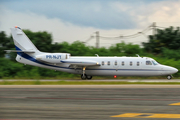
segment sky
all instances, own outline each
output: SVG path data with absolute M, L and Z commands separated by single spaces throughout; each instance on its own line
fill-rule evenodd
M 4 31 L 10 36 L 10 28 L 17 26 L 21 27 L 23 29 L 29 29 L 35 32 L 40 31 L 47 31 L 53 35 L 53 42 L 63 42 L 65 41 L 71 43 L 77 40 L 84 42 L 87 41 L 90 36 L 95 36 L 95 32 L 99 30 L 100 36 L 108 37 L 112 37 L 125 36 L 135 34 L 142 31 L 155 22 L 157 26 L 165 27 L 174 26 L 176 27 L 180 25 L 180 0 L 0 0 L 0 31 Z M 122 37 L 118 39 L 107 39 L 100 38 L 100 47 L 108 47 L 122 41 L 129 42 L 136 44 L 141 44 L 141 42 L 148 42 L 148 35 L 152 34 L 152 30 L 148 30 L 150 31 L 146 33 L 133 38 L 126 39 Z M 96 39 L 92 37 L 86 44 L 90 46 L 95 46 Z

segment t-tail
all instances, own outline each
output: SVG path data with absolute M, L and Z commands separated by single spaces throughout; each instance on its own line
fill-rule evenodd
M 11 52 L 15 52 L 20 53 L 18 52 L 32 53 L 36 53 L 40 52 L 30 40 L 26 35 L 21 29 L 22 28 L 20 28 L 16 26 L 15 28 L 11 28 L 11 31 L 12 35 L 16 50 L 7 50 L 5 51 Z
M 16 26 L 15 28 L 11 28 L 11 32 L 12 34 L 13 40 L 16 50 L 4 50 L 7 52 L 17 52 L 16 61 L 21 62 L 19 63 L 29 64 L 33 65 L 32 62 L 36 62 L 35 56 L 36 56 L 42 53 L 42 52 L 39 51 L 36 47 L 26 35 L 21 29 L 21 28 Z
M 17 61 L 21 63 L 33 65 L 37 66 L 37 64 L 44 65 L 48 63 L 49 64 L 61 63 L 63 59 L 64 60 L 70 58 L 70 54 L 68 53 L 51 53 L 43 52 L 39 51 L 36 47 L 26 35 L 19 27 L 14 27 L 16 28 L 11 28 L 11 31 L 12 35 L 16 50 L 6 50 L 4 51 L 11 52 L 17 52 L 16 62 Z

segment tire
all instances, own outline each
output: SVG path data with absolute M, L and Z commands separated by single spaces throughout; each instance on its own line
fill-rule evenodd
M 81 78 L 82 80 L 86 80 L 87 79 L 87 75 L 85 74 L 84 73 L 84 77 L 82 73 Z
M 167 78 L 169 80 L 171 80 L 172 76 L 170 75 L 168 75 Z
M 88 76 L 87 74 L 87 79 L 90 80 L 92 79 L 92 76 Z

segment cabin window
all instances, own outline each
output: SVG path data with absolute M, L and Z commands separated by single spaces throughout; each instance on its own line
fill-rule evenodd
M 132 60 L 130 63 L 130 66 L 132 66 Z
M 104 61 L 102 61 L 102 65 L 104 65 Z
M 117 61 L 115 61 L 114 65 L 117 65 Z
M 152 65 L 151 61 L 146 61 L 146 65 Z
M 110 61 L 108 61 L 108 65 L 110 65 Z
M 126 65 L 125 64 L 123 60 L 122 62 L 122 66 Z
M 141 65 L 139 64 L 141 63 L 137 62 L 137 66 Z

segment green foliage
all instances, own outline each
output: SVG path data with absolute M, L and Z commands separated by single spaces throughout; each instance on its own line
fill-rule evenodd
M 162 56 L 165 58 L 171 59 L 174 58 L 175 60 L 179 60 L 180 58 L 180 49 L 175 50 L 164 48 L 162 50 Z
M 8 50 L 8 49 L 13 47 L 14 49 L 14 45 L 11 38 L 6 36 L 5 32 L 3 31 L 1 31 L 0 34 L 0 57 L 4 57 L 6 53 L 4 50 Z
M 143 43 L 143 45 L 146 51 L 151 52 L 157 54 L 162 53 L 163 49 L 163 48 L 172 49 L 170 50 L 175 50 L 180 49 L 180 31 L 179 27 L 175 29 L 172 27 L 168 27 L 170 28 L 163 29 L 165 30 L 157 29 L 157 34 L 153 35 L 150 35 L 149 38 L 149 42 L 145 43 Z
M 140 45 L 133 45 L 132 43 L 126 44 L 123 42 L 122 43 L 118 43 L 114 46 L 111 46 L 109 49 L 111 54 L 112 53 L 114 54 L 112 55 L 123 56 L 125 55 L 130 56 L 135 56 L 133 55 L 138 54 L 142 52 L 142 49 L 138 46 Z
M 7 77 L 11 77 L 16 76 L 17 72 L 18 71 L 22 71 L 23 69 L 22 65 L 23 66 L 24 65 L 17 63 L 16 63 L 12 61 L 8 60 L 10 59 L 0 58 L 0 67 L 1 65 L 0 70 L 0 78 Z
M 29 30 L 23 30 L 24 32 L 35 45 L 40 51 L 47 52 L 52 52 L 52 48 L 51 43 L 52 45 L 52 36 L 51 34 L 44 31 L 42 32 L 33 32 Z

